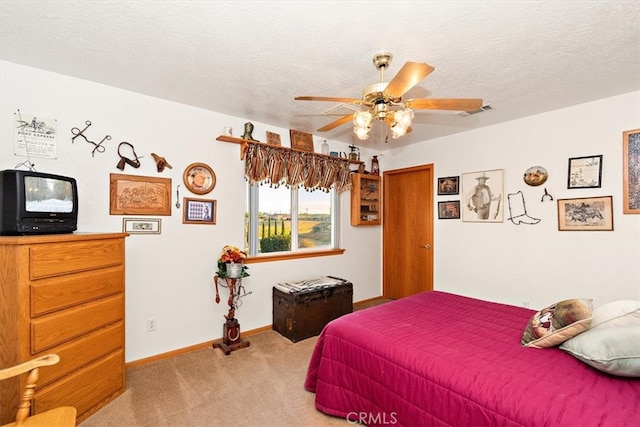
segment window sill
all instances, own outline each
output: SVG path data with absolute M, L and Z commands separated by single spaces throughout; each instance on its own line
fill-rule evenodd
M 346 249 L 330 249 L 328 250 L 304 251 L 268 254 L 260 255 L 249 257 L 245 259 L 245 263 L 249 264 L 256 263 L 276 261 L 306 258 L 326 256 L 340 255 L 344 253 Z

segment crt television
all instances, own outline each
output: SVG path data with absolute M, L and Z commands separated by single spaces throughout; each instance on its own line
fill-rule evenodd
M 0 235 L 19 235 L 71 233 L 77 229 L 78 203 L 77 184 L 74 178 L 26 170 L 1 170 L 0 175 Z

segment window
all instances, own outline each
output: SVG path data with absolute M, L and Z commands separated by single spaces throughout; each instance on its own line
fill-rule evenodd
M 245 215 L 245 233 L 246 251 L 251 256 L 273 253 L 290 253 L 314 250 L 329 250 L 338 248 L 338 197 L 336 191 L 325 192 L 321 190 L 309 191 L 302 189 L 291 189 L 284 186 L 273 188 L 268 185 L 255 185 L 247 184 L 247 211 Z

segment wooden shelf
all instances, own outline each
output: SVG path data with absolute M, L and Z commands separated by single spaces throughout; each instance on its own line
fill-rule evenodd
M 268 144 L 258 141 L 252 141 L 230 136 L 220 135 L 215 139 L 219 141 L 233 143 L 241 145 L 240 159 L 244 161 L 244 155 L 246 148 L 247 144 L 259 144 L 266 145 Z M 352 164 L 364 164 L 364 161 L 346 159 L 313 152 L 309 152 L 302 150 L 295 149 L 287 147 L 279 146 L 269 146 L 277 149 L 313 154 L 314 156 L 329 157 L 335 159 L 339 159 Z
M 381 177 L 377 175 L 354 173 L 352 177 L 351 204 L 351 225 L 357 226 L 364 225 L 381 225 L 382 204 L 381 183 Z

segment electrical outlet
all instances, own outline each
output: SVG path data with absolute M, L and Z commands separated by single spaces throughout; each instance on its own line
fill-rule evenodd
M 152 332 L 157 330 L 157 318 L 155 317 L 151 317 L 147 319 L 147 332 Z

